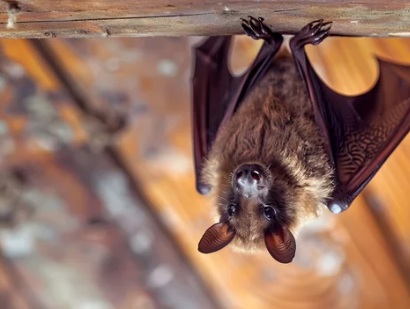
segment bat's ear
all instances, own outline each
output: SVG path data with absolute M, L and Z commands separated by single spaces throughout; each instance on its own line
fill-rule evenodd
M 268 251 L 273 258 L 279 262 L 284 263 L 290 263 L 293 259 L 295 255 L 296 248 L 296 244 L 295 239 L 292 233 L 286 228 L 282 228 L 274 231 L 270 231 L 265 234 L 265 243 Z
M 226 222 L 221 222 L 215 224 L 208 228 L 202 237 L 198 245 L 198 250 L 202 253 L 210 253 L 215 252 L 221 249 L 230 243 L 234 237 L 235 233 L 229 226 Z

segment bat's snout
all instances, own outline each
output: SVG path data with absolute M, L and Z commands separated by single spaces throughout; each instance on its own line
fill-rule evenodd
M 256 197 L 260 195 L 260 193 L 266 189 L 266 179 L 263 173 L 262 167 L 256 164 L 244 164 L 236 171 L 234 179 L 234 184 L 243 196 L 248 197 Z

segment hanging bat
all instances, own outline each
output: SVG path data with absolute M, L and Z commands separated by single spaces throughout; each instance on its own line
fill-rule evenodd
M 249 251 L 266 248 L 273 258 L 282 263 L 290 263 L 294 257 L 296 248 L 295 236 L 304 222 L 317 215 L 324 204 L 335 214 L 346 209 L 374 175 L 410 129 L 410 68 L 378 59 L 381 75 L 373 88 L 366 93 L 358 96 L 345 96 L 334 92 L 323 83 L 312 68 L 304 50 L 306 44 L 320 44 L 329 34 L 331 22 L 315 21 L 307 25 L 291 39 L 290 43 L 293 59 L 279 51 L 284 38 L 264 24 L 262 18 L 249 17 L 249 21 L 242 19 L 242 26 L 246 34 L 255 39 L 263 39 L 264 43 L 258 55 L 246 73 L 239 77 L 233 77 L 228 68 L 228 56 L 231 37 L 211 37 L 196 49 L 196 63 L 193 81 L 193 129 L 194 151 L 197 190 L 202 194 L 211 193 L 219 215 L 219 222 L 208 228 L 197 246 L 201 253 L 216 252 L 231 243 L 233 247 Z

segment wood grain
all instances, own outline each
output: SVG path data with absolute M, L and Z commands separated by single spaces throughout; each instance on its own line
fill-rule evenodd
M 185 0 L 178 0 L 169 2 L 158 0 L 141 0 L 137 1 L 127 0 L 111 1 L 107 0 L 81 1 L 25 0 L 3 0 L 0 4 L 0 37 L 27 38 L 136 36 L 218 35 L 240 33 L 240 18 L 250 15 L 263 16 L 274 29 L 286 33 L 294 33 L 308 22 L 320 18 L 334 21 L 333 34 L 361 36 L 410 36 L 408 26 L 410 21 L 409 2 L 404 0 L 388 1 L 338 1 L 334 0 L 320 1 L 253 1 L 233 0 L 227 1 L 211 0 L 194 2 Z

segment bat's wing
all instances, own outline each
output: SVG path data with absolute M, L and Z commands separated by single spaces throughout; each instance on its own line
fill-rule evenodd
M 201 172 L 204 162 L 213 143 L 220 127 L 229 120 L 244 98 L 254 85 L 258 83 L 268 70 L 272 63 L 273 59 L 280 47 L 283 40 L 282 36 L 272 32 L 263 24 L 261 19 L 250 18 L 249 22 L 243 19 L 243 26 L 246 33 L 256 39 L 261 38 L 265 40 L 263 45 L 252 65 L 242 76 L 234 77 L 231 73 L 228 66 L 228 60 L 231 37 L 223 36 L 209 38 L 202 44 L 195 49 L 195 69 L 193 79 L 193 137 L 196 180 L 196 189 L 202 194 L 209 193 L 209 185 L 202 182 L 201 177 Z
M 336 213 L 347 209 L 351 203 L 375 174 L 393 151 L 410 130 L 410 67 L 387 62 L 378 59 L 380 74 L 378 81 L 367 93 L 357 96 L 345 96 L 335 92 L 325 85 L 312 68 L 302 46 L 308 43 L 319 43 L 313 39 L 323 31 L 328 32 L 327 27 L 320 21 L 308 25 L 296 36 L 292 39 L 291 46 L 298 68 L 306 83 L 314 108 L 316 119 L 327 141 L 328 151 L 335 168 L 335 182 L 336 188 L 328 205 L 329 209 Z

